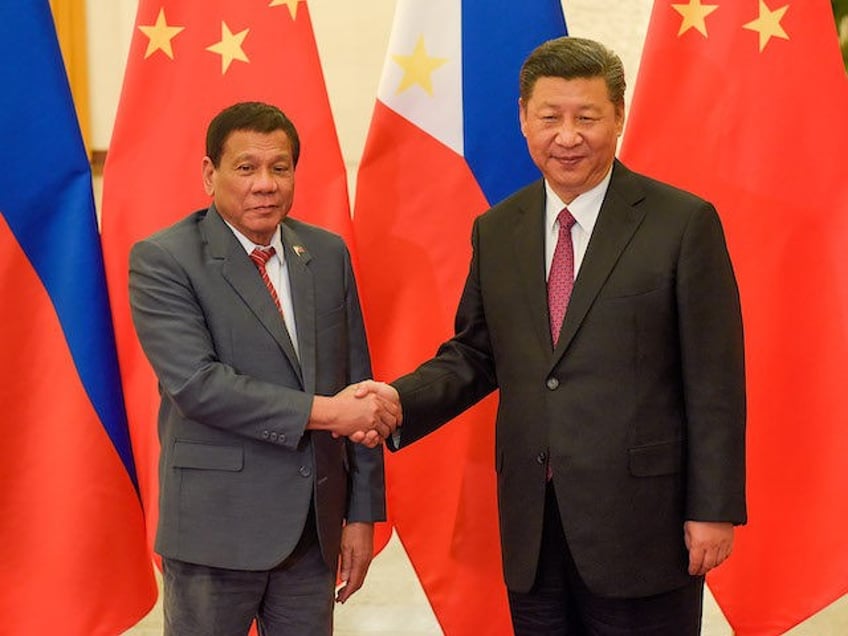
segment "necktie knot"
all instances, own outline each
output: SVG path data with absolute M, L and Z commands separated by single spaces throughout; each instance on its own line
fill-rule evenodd
M 266 267 L 266 262 L 276 253 L 273 246 L 268 248 L 253 248 L 255 249 L 248 255 L 257 268 L 262 279 L 281 316 L 283 312 L 282 306 L 275 288 L 268 274 Z
M 257 267 L 264 268 L 266 264 L 275 253 L 275 248 L 272 246 L 267 248 L 256 248 L 250 253 L 250 257 Z
M 560 212 L 557 217 L 559 224 L 560 232 L 570 230 L 576 222 L 575 218 L 573 217 L 568 208 L 563 208 Z

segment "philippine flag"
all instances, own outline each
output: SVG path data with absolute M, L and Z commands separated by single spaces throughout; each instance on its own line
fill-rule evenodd
M 440 343 L 451 336 L 453 317 L 471 256 L 470 235 L 473 218 L 540 175 L 529 158 L 518 120 L 518 72 L 526 56 L 545 40 L 565 34 L 565 22 L 559 0 L 437 0 L 426 2 L 399 0 L 371 126 L 357 180 L 354 223 L 360 266 L 360 283 L 376 378 L 391 380 L 432 356 Z M 512 634 L 501 570 L 494 468 L 494 399 L 488 399 L 427 439 L 387 459 L 389 515 L 444 631 L 448 635 Z

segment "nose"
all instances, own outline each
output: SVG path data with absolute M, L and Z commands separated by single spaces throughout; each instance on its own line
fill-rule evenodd
M 572 122 L 564 121 L 558 128 L 556 136 L 556 142 L 563 146 L 572 147 L 578 145 L 582 142 L 582 136 L 577 127 Z
M 253 190 L 260 192 L 273 192 L 277 190 L 278 185 L 273 173 L 270 169 L 261 169 L 256 172 L 253 184 Z

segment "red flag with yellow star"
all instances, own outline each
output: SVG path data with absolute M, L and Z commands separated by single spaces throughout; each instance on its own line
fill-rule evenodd
M 156 431 L 158 399 L 156 380 L 138 344 L 132 327 L 128 297 L 128 252 L 133 243 L 210 203 L 201 183 L 201 161 L 205 152 L 205 134 L 208 123 L 220 110 L 236 102 L 257 100 L 277 105 L 292 119 L 300 135 L 302 150 L 297 169 L 297 190 L 291 215 L 339 233 L 350 242 L 352 234 L 345 169 L 336 134 L 306 2 L 295 0 L 140 0 L 118 112 L 104 171 L 102 229 L 105 259 L 130 429 L 151 544 L 158 517 L 156 469 L 159 449 Z
M 826 0 L 740 0 L 722 3 L 699 0 L 675 3 L 663 0 L 655 2 L 622 151 L 623 159 L 634 168 L 693 191 L 714 202 L 721 214 L 740 288 L 745 328 L 748 402 L 748 484 L 749 524 L 737 530 L 734 554 L 707 579 L 716 598 L 738 636 L 780 634 L 848 592 L 848 495 L 848 432 L 848 403 L 844 398 L 848 364 L 848 271 L 844 255 L 848 239 L 848 90 L 830 3 Z

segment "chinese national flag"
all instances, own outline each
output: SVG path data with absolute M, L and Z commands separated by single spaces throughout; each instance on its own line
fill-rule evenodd
M 840 55 L 831 6 L 827 0 L 746 0 L 718 3 L 656 1 L 621 155 L 632 167 L 712 199 L 721 214 L 740 287 L 745 328 L 748 395 L 748 479 L 749 525 L 738 530 L 733 556 L 709 577 L 710 587 L 736 633 L 743 636 L 780 634 L 848 592 L 848 468 L 848 403 L 844 394 L 848 373 L 848 147 L 848 84 Z
M 362 296 L 376 376 L 387 381 L 407 372 L 434 354 L 439 344 L 451 336 L 454 315 L 471 256 L 470 236 L 473 219 L 511 192 L 539 177 L 519 130 L 517 74 L 525 57 L 544 40 L 565 34 L 565 27 L 560 0 L 463 0 L 459 2 L 427 2 L 399 0 L 375 107 L 357 182 L 354 221 L 360 264 Z M 496 402 L 493 396 L 420 443 L 386 457 L 390 517 L 443 630 L 449 636 L 507 635 L 512 633 L 501 567 L 494 461 L 494 419 Z
M 115 635 L 131 627 L 156 601 L 156 586 L 145 538 L 144 519 L 135 481 L 135 471 L 121 390 L 93 196 L 91 174 L 47 0 L 0 3 L 0 138 L 0 392 L 0 569 L 0 635 L 59 634 L 70 636 Z
M 301 139 L 302 151 L 296 171 L 297 190 L 291 215 L 339 233 L 349 241 L 352 231 L 345 171 L 329 105 L 306 2 L 294 0 L 140 0 L 120 103 L 104 172 L 102 235 L 119 355 L 131 434 L 151 542 L 157 524 L 157 478 L 158 444 L 156 426 L 159 400 L 155 378 L 138 344 L 131 321 L 127 286 L 129 249 L 134 242 L 211 203 L 201 184 L 201 161 L 205 153 L 205 133 L 209 122 L 221 109 L 240 101 L 262 101 L 279 106 L 295 124 Z

